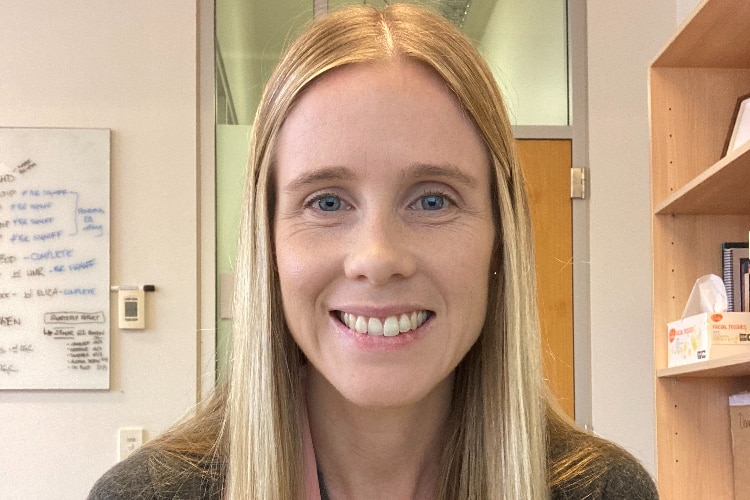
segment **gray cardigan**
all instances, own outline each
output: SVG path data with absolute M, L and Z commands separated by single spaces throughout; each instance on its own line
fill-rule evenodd
M 89 494 L 88 500 L 198 500 L 220 500 L 224 477 L 219 468 L 186 466 L 179 459 L 145 448 L 124 461 L 117 464 L 98 480 Z M 657 500 L 658 496 L 653 480 L 638 462 L 626 452 L 607 457 L 608 463 L 604 474 L 592 483 L 578 484 L 573 481 L 551 492 L 551 500 Z M 321 479 L 323 500 L 328 499 Z

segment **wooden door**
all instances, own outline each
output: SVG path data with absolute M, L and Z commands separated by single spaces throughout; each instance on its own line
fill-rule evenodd
M 517 144 L 530 202 L 535 245 L 539 305 L 545 375 L 551 389 L 565 412 L 573 418 L 574 414 L 573 307 L 572 270 L 572 210 L 570 194 L 570 170 L 572 166 L 572 146 L 570 140 L 518 140 Z

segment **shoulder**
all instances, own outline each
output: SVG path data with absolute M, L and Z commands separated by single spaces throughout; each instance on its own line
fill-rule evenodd
M 148 453 L 136 453 L 126 460 L 117 464 L 104 474 L 95 484 L 89 493 L 88 500 L 136 498 L 140 499 L 155 498 L 150 475 Z
M 185 460 L 159 450 L 144 448 L 125 460 L 117 464 L 104 474 L 94 485 L 89 493 L 88 500 L 163 499 L 219 499 L 222 483 L 220 479 L 222 475 L 211 467 L 205 467 L 200 464 L 192 464 Z
M 581 499 L 598 500 L 658 500 L 658 493 L 653 479 L 637 459 L 623 449 L 605 440 L 581 432 L 568 435 L 566 439 L 560 440 L 551 439 L 548 459 L 552 484 L 552 500 L 577 500 Z

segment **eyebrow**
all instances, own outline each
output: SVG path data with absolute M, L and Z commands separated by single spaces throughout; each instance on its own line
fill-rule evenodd
M 450 179 L 472 188 L 479 186 L 476 178 L 462 171 L 458 167 L 451 164 L 445 164 L 441 165 L 425 163 L 416 163 L 410 165 L 400 173 L 403 178 L 411 177 L 418 178 L 439 178 Z M 357 176 L 352 170 L 343 166 L 332 166 L 321 168 L 311 172 L 306 172 L 294 179 L 285 186 L 285 191 L 290 192 L 301 190 L 307 186 L 322 182 L 349 180 Z
M 459 169 L 456 165 L 448 164 L 439 165 L 433 164 L 419 164 L 413 164 L 407 169 L 403 171 L 404 178 L 408 175 L 421 178 L 429 178 L 440 177 L 453 180 L 472 188 L 479 186 L 476 178 Z
M 309 185 L 329 181 L 339 181 L 348 179 L 352 179 L 355 175 L 353 171 L 346 167 L 342 166 L 331 166 L 304 173 L 293 180 L 285 186 L 285 191 L 291 192 L 299 190 Z

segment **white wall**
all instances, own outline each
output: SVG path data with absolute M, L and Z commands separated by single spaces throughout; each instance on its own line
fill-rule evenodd
M 148 331 L 118 332 L 114 323 L 111 340 L 111 391 L 0 391 L 0 497 L 11 499 L 83 499 L 92 483 L 116 461 L 116 430 L 122 426 L 143 426 L 152 438 L 196 403 L 197 373 L 198 278 L 197 1 L 179 0 L 0 0 L 0 127 L 95 127 L 112 129 L 111 180 L 111 272 L 113 285 L 154 283 L 158 290 L 149 296 Z
M 618 442 L 642 460 L 651 472 L 655 470 L 652 314 L 650 168 L 647 77 L 649 63 L 676 30 L 675 1 L 632 0 L 587 2 L 589 144 L 590 188 L 590 255 L 592 422 L 595 433 Z

